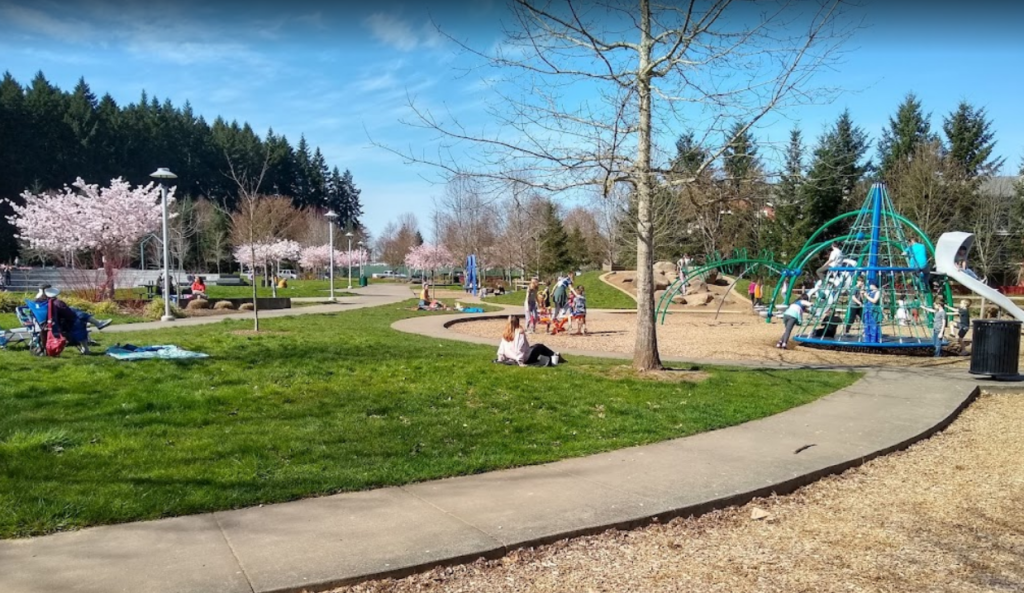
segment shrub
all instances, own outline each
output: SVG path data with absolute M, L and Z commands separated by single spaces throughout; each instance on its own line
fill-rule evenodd
M 67 296 L 61 295 L 61 298 L 69 307 L 83 311 L 90 314 L 94 314 L 94 308 L 98 304 L 77 296 Z
M 145 308 L 143 312 L 144 317 L 151 320 L 158 320 L 164 315 L 164 301 L 160 298 L 154 298 Z M 174 305 L 173 304 L 170 308 L 171 315 L 176 318 L 184 317 L 184 314 L 181 309 Z
M 0 312 L 7 313 L 14 312 L 15 308 L 24 304 L 24 297 L 19 294 L 4 292 L 0 292 Z
M 216 310 L 232 310 L 235 308 L 234 304 L 230 301 L 219 301 L 215 303 L 213 308 Z
M 201 298 L 197 298 L 189 301 L 185 308 L 188 310 L 209 309 L 209 301 Z
M 120 309 L 117 303 L 108 300 L 92 304 L 92 308 L 91 313 L 96 316 L 107 317 L 119 313 Z
M 246 302 L 248 303 L 244 303 L 237 308 L 241 311 L 251 311 L 255 309 L 254 304 L 250 302 Z

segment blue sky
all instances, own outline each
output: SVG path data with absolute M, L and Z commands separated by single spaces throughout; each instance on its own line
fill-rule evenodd
M 413 97 L 418 105 L 449 109 L 475 130 L 488 124 L 482 107 L 489 95 L 481 82 L 494 72 L 463 69 L 471 62 L 435 31 L 431 21 L 478 48 L 489 49 L 502 41 L 500 22 L 508 18 L 502 1 L 346 2 L 195 2 L 171 0 L 167 3 L 103 1 L 58 2 L 0 0 L 0 70 L 8 70 L 24 85 L 41 69 L 50 81 L 68 91 L 83 76 L 98 96 L 108 92 L 121 104 L 136 101 L 143 91 L 180 106 L 187 100 L 210 121 L 218 115 L 250 123 L 261 134 L 271 127 L 297 145 L 300 134 L 322 149 L 330 165 L 351 170 L 362 193 L 365 223 L 374 234 L 402 212 L 414 212 L 427 232 L 433 197 L 442 194 L 437 171 L 404 164 L 400 158 L 371 144 L 371 140 L 401 149 L 426 150 L 436 147 L 431 136 L 401 123 L 409 115 L 408 98 Z M 996 128 L 997 152 L 1008 159 L 1003 174 L 1015 174 L 1024 153 L 1024 119 L 1019 105 L 1024 94 L 1024 78 L 1017 74 L 1024 61 L 1024 37 L 1013 29 L 1024 21 L 1024 5 L 1010 8 L 989 0 L 966 3 L 866 0 L 859 13 L 867 26 L 851 39 L 844 62 L 833 71 L 820 74 L 817 83 L 839 85 L 848 90 L 831 103 L 790 110 L 766 122 L 757 135 L 762 142 L 784 143 L 793 124 L 799 124 L 809 145 L 845 107 L 874 140 L 905 95 L 913 91 L 933 115 L 933 130 L 941 127 L 941 118 L 963 99 L 986 109 Z

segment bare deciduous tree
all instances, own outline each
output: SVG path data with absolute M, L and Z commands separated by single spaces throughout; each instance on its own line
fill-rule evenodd
M 694 172 L 698 175 L 720 157 L 730 141 L 714 146 L 734 121 L 747 122 L 732 133 L 746 133 L 771 112 L 783 106 L 807 102 L 819 97 L 807 88 L 811 75 L 836 58 L 838 49 L 852 28 L 841 20 L 845 8 L 843 0 L 782 0 L 757 4 L 729 0 L 691 1 L 668 5 L 642 0 L 573 1 L 511 0 L 514 29 L 507 30 L 507 41 L 492 54 L 477 53 L 509 77 L 493 86 L 500 98 L 491 114 L 499 125 L 491 135 L 473 134 L 448 113 L 442 118 L 414 104 L 415 124 L 440 134 L 450 141 L 439 147 L 438 158 L 405 153 L 407 159 L 439 166 L 450 173 L 486 181 L 517 181 L 557 193 L 595 185 L 607 196 L 620 184 L 626 184 L 635 198 L 638 306 L 634 366 L 640 370 L 660 368 L 655 321 L 653 270 L 656 231 L 652 208 L 654 189 L 666 168 L 654 163 L 657 150 L 655 129 L 670 130 L 684 120 L 691 129 L 702 129 L 708 157 Z M 589 98 L 573 100 L 563 91 L 571 85 Z M 472 151 L 464 151 L 459 143 L 468 143 Z

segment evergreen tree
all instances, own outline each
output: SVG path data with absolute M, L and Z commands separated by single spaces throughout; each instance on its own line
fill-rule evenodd
M 541 215 L 541 226 L 539 251 L 539 272 L 544 275 L 552 275 L 566 271 L 571 267 L 570 255 L 568 249 L 569 237 L 558 214 L 553 202 L 547 200 L 543 203 Z
M 588 257 L 587 241 L 582 231 L 579 227 L 574 227 L 568 232 L 566 241 L 567 259 L 570 267 L 574 270 L 578 270 L 589 264 Z
M 844 211 L 852 200 L 856 200 L 855 191 L 864 174 L 871 169 L 871 163 L 861 163 L 870 145 L 865 131 L 853 124 L 849 111 L 845 110 L 840 116 L 834 126 L 822 136 L 815 151 L 813 160 L 801 193 L 801 199 L 807 211 L 801 235 L 807 236 Z M 824 238 L 835 237 L 843 229 L 831 228 Z
M 346 169 L 341 176 L 337 191 L 339 198 L 339 221 L 344 223 L 346 228 L 358 228 L 362 226 L 360 220 L 363 213 L 362 207 L 360 199 L 361 190 L 356 187 L 350 170 Z
M 722 155 L 724 173 L 729 184 L 735 188 L 739 188 L 744 182 L 749 181 L 754 174 L 758 172 L 757 149 L 750 135 L 748 130 L 744 130 L 744 124 L 738 121 L 731 129 L 727 136 L 728 143 Z
M 925 115 L 922 111 L 922 106 L 913 93 L 908 94 L 897 110 L 895 118 L 890 117 L 888 127 L 884 129 L 878 146 L 878 153 L 880 164 L 880 172 L 883 179 L 888 181 L 896 164 L 911 160 L 918 146 L 935 138 L 931 131 L 930 121 L 931 113 Z
M 802 189 L 805 182 L 804 171 L 804 149 L 801 130 L 795 126 L 791 131 L 785 159 L 784 170 L 775 189 L 772 204 L 774 211 L 774 222 L 770 227 L 768 243 L 770 247 L 789 256 L 793 256 L 807 237 L 802 235 L 804 228 L 805 209 L 801 201 L 803 193 Z
M 943 125 L 948 155 L 959 168 L 968 180 L 995 175 L 1004 163 L 1004 159 L 993 157 L 995 144 L 991 121 L 987 119 L 985 108 L 976 109 L 964 100 L 948 117 L 944 118 Z

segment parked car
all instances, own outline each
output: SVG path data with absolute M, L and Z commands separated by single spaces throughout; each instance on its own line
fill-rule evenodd
M 288 269 L 282 269 L 277 272 L 276 277 L 290 280 L 294 280 L 298 279 L 298 274 L 294 270 Z
M 391 270 L 387 270 L 380 273 L 375 273 L 371 276 L 376 279 L 396 279 L 405 278 L 408 276 L 403 273 Z

